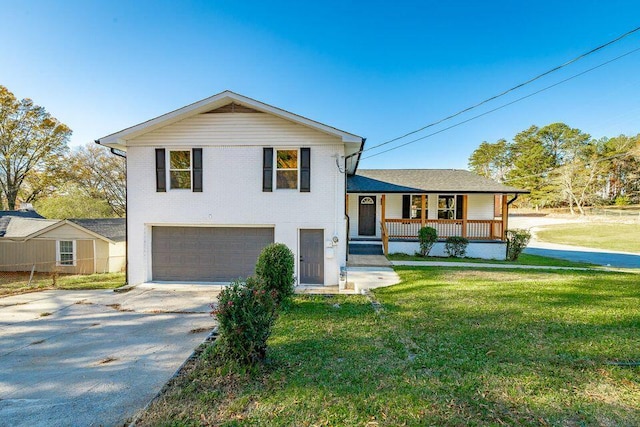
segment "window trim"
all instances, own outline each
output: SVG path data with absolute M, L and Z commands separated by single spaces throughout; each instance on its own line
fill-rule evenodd
M 77 249 L 76 240 L 56 240 L 56 266 L 65 267 L 72 267 L 77 265 Z M 72 253 L 71 251 L 72 259 L 72 264 L 64 264 L 61 258 L 62 253 L 60 246 L 61 242 L 72 242 Z
M 457 199 L 456 195 L 450 194 L 439 194 L 438 197 L 438 214 L 437 219 L 454 220 L 459 219 L 455 216 L 457 216 L 457 211 L 456 207 L 457 203 Z M 447 197 L 445 198 L 450 198 L 454 201 L 453 202 L 452 206 L 449 208 L 443 208 L 445 209 L 440 208 L 440 199 Z M 440 218 L 440 212 L 447 212 L 445 211 L 450 211 L 454 214 L 452 218 Z
M 192 149 L 167 149 L 166 168 L 167 172 L 167 181 L 166 188 L 171 191 L 193 191 L 193 154 Z M 171 185 L 171 173 L 175 171 L 180 172 L 189 171 L 190 175 L 190 184 L 189 188 L 173 188 Z M 189 169 L 173 169 L 171 165 L 171 152 L 187 152 L 189 155 Z
M 300 156 L 300 147 L 282 148 L 274 148 L 275 152 L 273 158 L 274 165 L 273 170 L 274 175 L 273 176 L 275 186 L 275 190 L 282 191 L 300 191 L 300 177 L 301 173 Z M 296 151 L 296 160 L 297 168 L 278 168 L 278 151 Z M 296 188 L 282 188 L 278 187 L 278 171 L 296 171 Z
M 425 219 L 428 219 L 429 205 L 429 194 L 415 194 L 411 193 L 409 201 L 409 219 L 420 219 L 422 218 L 421 214 L 414 217 L 412 216 L 413 210 L 413 197 L 419 198 L 419 204 L 416 208 L 416 214 L 422 210 L 421 201 L 422 196 L 425 195 Z

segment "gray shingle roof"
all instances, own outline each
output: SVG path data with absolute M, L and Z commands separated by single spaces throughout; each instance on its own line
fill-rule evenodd
M 97 219 L 70 219 L 70 221 L 83 227 L 95 233 L 103 236 L 115 242 L 121 242 L 126 240 L 125 218 L 99 218 Z
M 356 174 L 347 178 L 347 193 L 366 193 L 370 192 L 381 193 L 509 193 L 528 193 L 529 191 L 505 185 L 466 170 L 450 169 L 359 169 Z
M 5 217 L 13 217 L 32 218 L 36 218 L 43 219 L 44 217 L 39 214 L 34 210 L 28 209 L 24 209 L 20 210 L 16 210 L 10 211 L 0 210 L 0 218 Z

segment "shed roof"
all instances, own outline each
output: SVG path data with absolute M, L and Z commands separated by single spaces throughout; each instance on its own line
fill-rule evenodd
M 126 235 L 125 218 L 99 218 L 97 219 L 70 219 L 70 221 L 95 233 L 105 237 L 115 242 L 122 242 L 126 240 Z
M 1 218 L 4 220 L 9 219 L 1 236 L 10 239 L 22 239 L 44 230 L 60 222 L 60 220 L 51 220 L 35 218 L 10 217 Z
M 454 169 L 359 169 L 356 174 L 347 178 L 347 193 L 476 193 L 509 194 L 528 193 L 529 191 L 505 185 L 466 170 Z

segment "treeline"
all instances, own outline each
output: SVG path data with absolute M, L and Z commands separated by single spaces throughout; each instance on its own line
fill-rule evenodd
M 584 206 L 619 204 L 623 205 L 640 203 L 640 135 L 595 139 L 587 133 L 562 123 L 554 123 L 543 127 L 532 126 L 514 136 L 512 141 L 501 139 L 493 143 L 483 141 L 468 159 L 470 170 L 508 185 L 532 191 L 530 195 L 520 196 L 519 205 L 538 208 L 568 206 L 572 213 L 577 211 L 584 215 Z
M 88 218 L 118 216 L 125 216 L 125 159 L 113 155 L 107 150 L 92 143 L 73 150 L 67 146 L 72 132 L 70 128 L 56 119 L 42 107 L 35 104 L 29 99 L 18 100 L 6 87 L 0 85 L 0 210 L 12 210 L 20 208 L 22 203 L 32 203 L 39 213 L 48 218 Z

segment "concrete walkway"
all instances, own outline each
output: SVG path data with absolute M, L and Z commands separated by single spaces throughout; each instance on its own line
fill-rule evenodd
M 112 426 L 121 425 L 136 415 L 159 390 L 215 326 L 208 304 L 216 300 L 216 292 L 206 287 L 160 287 L 144 286 L 133 288 L 124 294 L 111 291 L 47 291 L 0 298 L 0 426 Z

